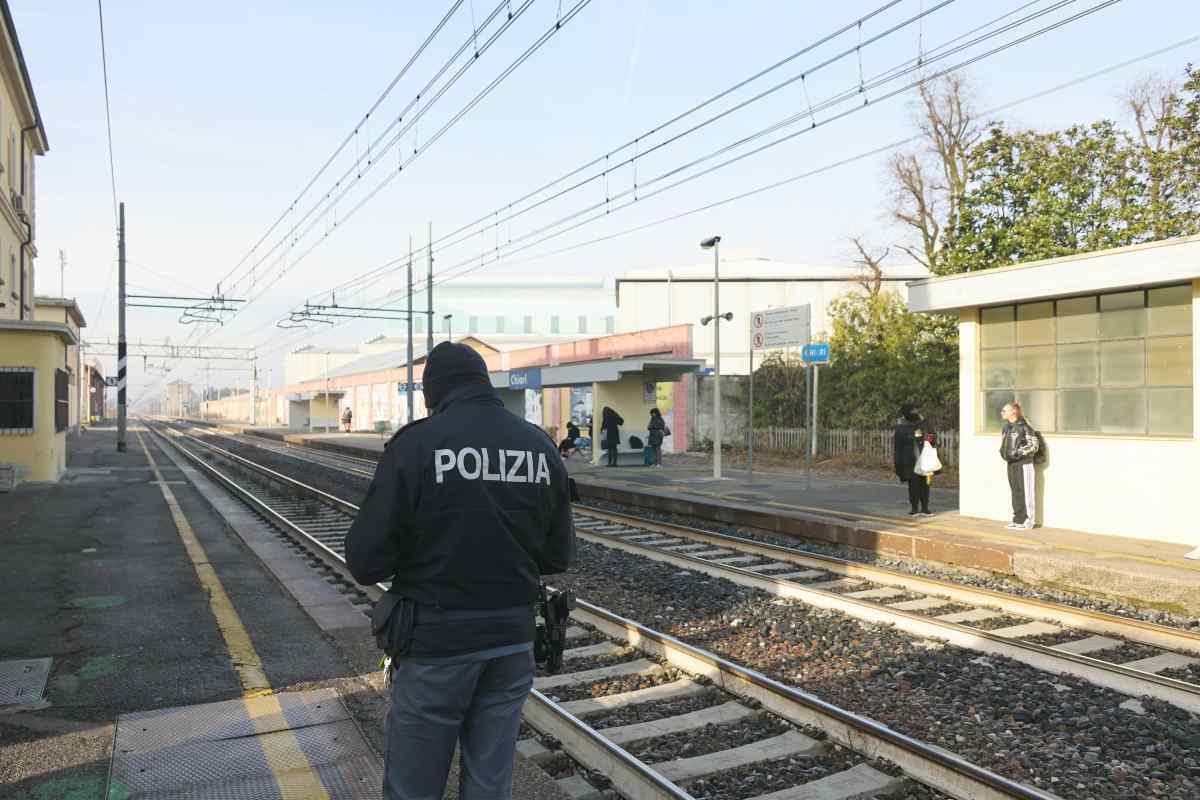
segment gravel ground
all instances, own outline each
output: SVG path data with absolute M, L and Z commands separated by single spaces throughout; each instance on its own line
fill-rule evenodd
M 713 688 L 709 688 L 700 694 L 667 700 L 634 705 L 608 711 L 598 712 L 588 717 L 589 724 L 598 729 L 623 726 L 649 722 L 690 713 L 728 702 L 732 698 Z
M 1053 676 L 1001 658 L 987 658 L 952 647 L 930 650 L 915 646 L 915 639 L 886 626 L 861 623 L 845 616 L 781 600 L 717 579 L 695 574 L 581 541 L 578 566 L 557 582 L 572 585 L 580 597 L 627 616 L 647 621 L 667 615 L 654 626 L 933 744 L 942 746 L 986 767 L 1069 798 L 1195 798 L 1200 795 L 1200 718 L 1163 703 L 1143 698 L 1144 716 L 1117 707 L 1128 698 L 1066 676 Z
M 1118 599 L 1069 592 L 1058 589 L 1027 584 L 1010 576 L 973 574 L 923 562 L 908 561 L 873 553 L 788 537 L 776 536 L 693 517 L 668 514 L 601 501 L 589 500 L 588 505 L 620 513 L 634 514 L 652 520 L 737 536 L 762 542 L 874 565 L 923 577 L 950 581 L 964 585 L 1073 606 L 1200 632 L 1200 618 L 1151 608 L 1140 607 Z
M 217 446 L 327 492 L 356 505 L 361 504 L 369 483 L 367 478 L 330 467 L 275 453 L 225 436 L 208 435 L 199 437 L 208 443 Z
M 985 619 L 974 622 L 964 623 L 969 627 L 986 631 L 991 631 L 1023 624 L 1031 621 L 1027 618 L 1010 615 L 1002 615 L 993 618 Z
M 684 783 L 684 787 L 698 800 L 743 800 L 811 782 L 854 766 L 862 761 L 861 757 L 843 750 L 837 753 L 824 754 L 814 758 L 792 758 L 758 763 Z
M 672 682 L 686 676 L 673 667 L 666 667 L 661 671 L 653 674 L 625 676 L 591 684 L 580 684 L 557 687 L 543 692 L 556 702 L 565 702 L 633 691 Z
M 768 714 L 756 714 L 742 720 L 724 725 L 708 725 L 700 729 L 671 734 L 640 742 L 631 743 L 625 747 L 633 755 L 646 763 L 652 764 L 705 755 L 749 744 L 785 733 L 792 727 Z
M 1193 683 L 1200 684 L 1200 664 L 1192 664 L 1184 667 L 1165 670 L 1159 674 L 1168 677 Z

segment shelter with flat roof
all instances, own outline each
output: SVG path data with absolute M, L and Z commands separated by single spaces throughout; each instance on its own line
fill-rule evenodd
M 1046 438 L 1046 462 L 1037 467 L 1038 523 L 1060 528 L 1200 545 L 1193 503 L 1200 467 L 1200 400 L 1193 386 L 1199 366 L 1193 340 L 1200 317 L 1200 235 L 912 282 L 909 286 L 909 309 L 924 313 L 958 313 L 960 341 L 960 511 L 966 515 L 1004 520 L 1011 512 L 1003 464 L 998 456 L 1001 406 L 1019 400 L 1029 421 Z

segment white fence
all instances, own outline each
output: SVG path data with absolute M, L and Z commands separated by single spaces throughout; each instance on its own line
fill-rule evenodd
M 894 430 L 818 429 L 817 436 L 817 455 L 829 457 L 854 454 L 863 455 L 888 463 L 892 462 L 894 455 Z M 806 428 L 767 428 L 754 431 L 755 449 L 786 452 L 805 452 L 809 445 L 809 434 Z M 938 454 L 943 463 L 948 465 L 957 464 L 959 440 L 957 431 L 937 432 Z

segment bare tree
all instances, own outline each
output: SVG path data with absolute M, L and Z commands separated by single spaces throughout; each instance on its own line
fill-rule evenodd
M 860 268 L 859 284 L 872 296 L 878 295 L 881 289 L 884 275 L 882 264 L 890 252 L 890 248 L 884 248 L 882 252 L 873 251 L 866 246 L 860 237 L 851 237 L 851 241 L 858 251 L 858 256 L 854 261 Z
M 957 226 L 969 177 L 969 157 L 971 149 L 981 138 L 982 132 L 965 79 L 956 72 L 921 83 L 919 87 L 916 120 L 923 142 L 919 151 L 896 154 L 889 163 L 889 171 L 893 184 L 893 218 L 917 232 L 919 246 L 901 245 L 901 249 L 932 271 L 936 271 L 945 236 Z
M 1183 109 L 1179 83 L 1152 75 L 1137 81 L 1126 90 L 1125 102 L 1134 119 L 1138 140 L 1142 147 L 1146 163 L 1147 189 L 1151 215 L 1150 226 L 1155 238 L 1165 238 L 1179 233 L 1171 223 L 1171 205 L 1179 188 L 1182 172 L 1176 162 L 1183 144 L 1176 135 L 1180 131 L 1176 124 Z

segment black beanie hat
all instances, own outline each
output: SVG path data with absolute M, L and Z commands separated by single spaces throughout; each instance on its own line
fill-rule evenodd
M 475 350 L 463 344 L 447 342 L 441 342 L 428 355 L 422 378 L 423 390 L 427 409 L 432 410 L 441 404 L 452 391 L 464 386 L 474 386 L 491 389 L 491 382 L 485 362 Z

